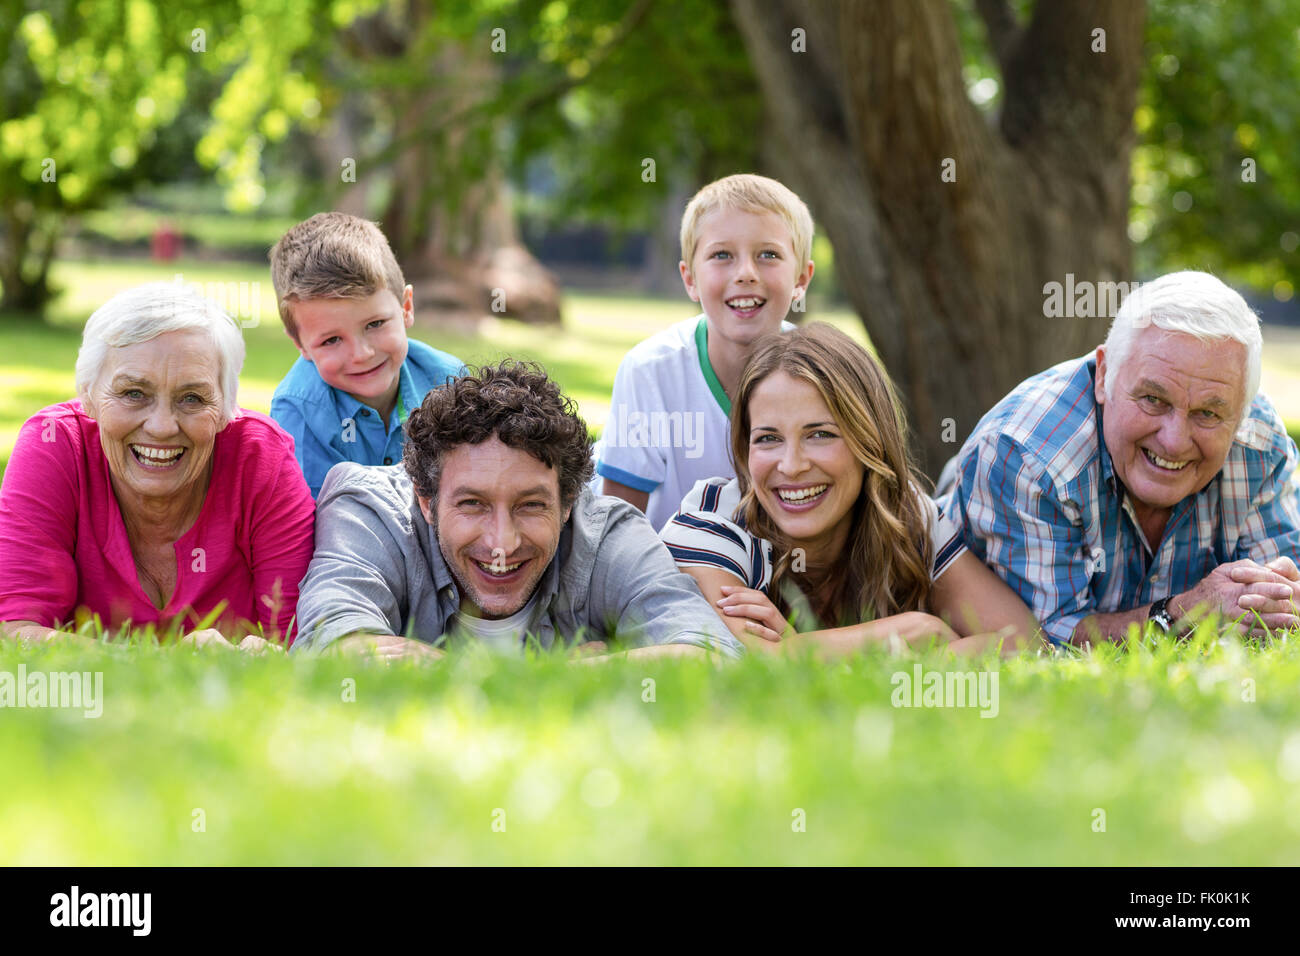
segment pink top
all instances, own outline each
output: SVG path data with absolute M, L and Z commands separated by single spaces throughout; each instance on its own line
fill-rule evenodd
M 44 408 L 23 425 L 0 487 L 0 621 L 32 621 L 52 628 L 69 621 L 81 607 L 99 615 L 105 625 L 116 628 L 129 619 L 135 627 L 154 622 L 160 630 L 176 623 L 190 630 L 223 600 L 229 603 L 218 625 L 225 632 L 260 622 L 268 639 L 274 632 L 291 637 L 299 584 L 306 572 L 314 547 L 314 502 L 293 453 L 293 439 L 266 415 L 242 409 L 215 438 L 210 483 L 198 519 L 176 543 L 177 581 L 168 605 L 159 612 L 141 589 L 121 510 L 114 493 L 97 423 L 83 412 L 78 399 Z

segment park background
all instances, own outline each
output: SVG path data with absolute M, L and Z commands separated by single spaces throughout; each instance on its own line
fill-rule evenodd
M 1294 432 L 1300 428 L 1300 316 L 1293 295 L 1300 234 L 1300 183 L 1293 161 L 1300 107 L 1300 3 L 976 0 L 629 0 L 407 0 L 215 0 L 199 2 L 49 0 L 0 8 L 0 467 L 27 417 L 74 394 L 73 365 L 85 318 L 115 292 L 152 279 L 200 283 L 242 322 L 248 346 L 239 402 L 261 411 L 297 353 L 280 326 L 265 256 L 292 223 L 330 207 L 379 220 L 416 291 L 416 336 L 473 363 L 510 355 L 542 361 L 599 433 L 619 359 L 637 341 L 696 312 L 677 278 L 677 230 L 683 205 L 703 182 L 740 170 L 776 175 L 807 199 L 818 225 L 807 319 L 830 320 L 877 350 L 906 399 L 921 462 L 932 476 L 986 409 L 1022 378 L 1098 344 L 1110 314 L 1048 315 L 1047 283 L 1140 281 L 1181 267 L 1211 270 L 1243 292 L 1266 321 L 1263 385 Z M 678 664 L 605 677 L 550 664 L 467 660 L 433 674 L 336 662 L 209 660 L 148 648 L 105 648 L 97 661 L 115 695 L 99 722 L 53 712 L 5 712 L 8 785 L 0 802 L 0 862 L 24 862 L 1297 862 L 1300 659 L 1291 640 L 1260 652 L 1209 633 L 1186 645 L 1004 664 L 1000 720 L 969 711 L 890 708 L 890 657 L 829 666 L 749 662 L 724 674 Z M 89 667 L 75 652 L 48 650 L 43 667 Z M 341 707 L 339 685 L 359 677 L 365 690 Z M 356 809 L 420 805 L 407 819 Z M 509 807 L 514 829 L 498 840 L 495 811 Z M 33 660 L 5 647 L 0 665 Z

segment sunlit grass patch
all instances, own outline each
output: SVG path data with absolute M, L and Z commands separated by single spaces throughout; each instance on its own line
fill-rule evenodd
M 1106 646 L 1086 655 L 957 660 L 936 653 L 905 659 L 874 652 L 841 664 L 753 659 L 718 667 L 695 660 L 577 666 L 554 657 L 520 660 L 464 653 L 431 667 L 385 666 L 338 657 L 266 656 L 154 646 L 0 650 L 0 670 L 102 670 L 104 714 L 94 721 L 67 710 L 0 708 L 0 757 L 8 780 L 0 799 L 0 863 L 138 864 L 439 863 L 805 863 L 1284 864 L 1300 858 L 1300 658 L 1294 638 L 1260 647 L 1206 637 L 1180 644 L 1162 638 L 1121 652 Z M 998 715 L 985 719 L 977 706 L 893 706 L 899 676 L 921 672 L 990 671 L 998 675 Z

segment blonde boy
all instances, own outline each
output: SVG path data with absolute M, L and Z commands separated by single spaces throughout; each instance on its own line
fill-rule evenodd
M 338 212 L 320 213 L 290 229 L 270 251 L 272 277 L 285 329 L 301 356 L 276 388 L 269 413 L 294 438 L 296 455 L 314 498 L 330 468 L 343 460 L 369 465 L 391 465 L 402 461 L 403 425 L 410 410 L 419 406 L 428 390 L 462 373 L 463 362 L 406 335 L 413 322 L 413 295 L 382 232 L 374 223 Z
M 679 323 L 633 347 L 616 372 L 609 418 L 595 456 L 604 494 L 620 497 L 643 510 L 657 531 L 674 515 L 684 496 L 699 479 L 734 475 L 728 452 L 730 403 L 751 344 L 763 335 L 790 326 L 783 322 L 795 301 L 804 295 L 815 268 L 810 258 L 813 226 L 807 206 L 783 184 L 762 176 L 743 174 L 723 178 L 703 187 L 688 204 L 682 219 L 680 273 L 690 299 L 700 303 L 704 313 Z

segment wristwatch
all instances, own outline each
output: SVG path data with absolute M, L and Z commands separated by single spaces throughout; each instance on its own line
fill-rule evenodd
M 1166 597 L 1153 602 L 1150 608 L 1148 620 L 1155 623 L 1166 635 L 1173 632 L 1174 619 L 1167 609 L 1172 597 Z

